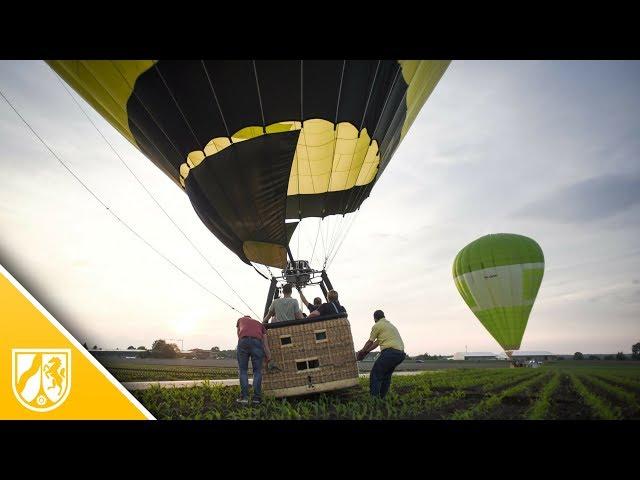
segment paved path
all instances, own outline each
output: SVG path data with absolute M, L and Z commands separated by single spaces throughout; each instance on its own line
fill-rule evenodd
M 235 386 L 239 385 L 239 379 L 208 380 L 193 380 L 171 381 L 155 381 L 133 382 L 122 382 L 122 385 L 129 391 L 149 389 L 153 386 L 158 386 L 162 388 L 186 388 L 207 384 L 211 385 Z M 394 375 L 403 376 L 427 373 L 427 371 L 403 371 L 399 372 L 395 372 Z M 359 375 L 362 378 L 368 378 L 370 373 L 363 373 Z M 441 371 L 432 371 L 428 373 L 438 373 Z M 248 379 L 251 385 L 252 379 Z

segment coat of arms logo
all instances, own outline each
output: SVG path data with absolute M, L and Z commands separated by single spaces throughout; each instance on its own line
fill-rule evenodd
M 38 412 L 47 412 L 60 406 L 66 399 L 69 393 L 71 385 L 71 349 L 12 349 L 12 369 L 13 391 L 18 401 L 27 409 Z

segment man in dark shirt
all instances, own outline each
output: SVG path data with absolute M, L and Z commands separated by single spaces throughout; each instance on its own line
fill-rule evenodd
M 338 298 L 338 292 L 334 290 L 329 290 L 327 296 L 328 302 L 321 305 L 315 310 L 310 313 L 309 317 L 323 316 L 327 315 L 331 315 L 341 313 L 346 313 L 346 309 L 339 303 Z
M 313 304 L 309 303 L 299 287 L 297 287 L 297 289 L 300 295 L 302 303 L 308 308 L 310 313 L 316 310 L 321 306 L 322 302 L 321 298 L 319 297 L 315 297 L 314 300 Z

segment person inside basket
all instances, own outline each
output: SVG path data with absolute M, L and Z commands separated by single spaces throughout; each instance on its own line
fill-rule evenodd
M 314 304 L 309 303 L 299 287 L 297 287 L 297 289 L 300 295 L 302 303 L 308 308 L 310 313 L 311 313 L 316 310 L 322 305 L 322 301 L 320 297 L 315 297 L 313 303 Z
M 357 354 L 357 360 L 360 361 L 364 359 L 369 352 L 380 346 L 381 352 L 373 366 L 370 375 L 370 394 L 374 397 L 384 398 L 388 392 L 391 384 L 392 375 L 397 366 L 406 358 L 403 341 L 396 327 L 387 320 L 382 310 L 375 310 L 373 317 L 375 322 L 370 335 L 369 339 L 361 350 Z
M 268 311 L 263 320 L 263 323 L 268 323 L 272 317 L 275 317 L 274 322 L 280 322 L 304 318 L 297 300 L 291 297 L 292 291 L 292 284 L 286 284 L 282 287 L 283 297 L 274 299 Z
M 334 290 L 329 290 L 327 296 L 328 302 L 322 304 L 315 310 L 310 313 L 309 317 L 332 315 L 342 313 L 346 313 L 346 309 L 339 303 L 338 296 L 338 292 Z
M 264 359 L 268 366 L 271 356 L 266 336 L 266 330 L 264 325 L 260 322 L 248 316 L 245 316 L 238 319 L 236 327 L 238 336 L 237 355 L 241 393 L 241 395 L 236 401 L 242 404 L 248 404 L 248 367 L 249 359 L 251 359 L 253 371 L 253 397 L 252 402 L 256 404 L 261 402 L 262 365 Z

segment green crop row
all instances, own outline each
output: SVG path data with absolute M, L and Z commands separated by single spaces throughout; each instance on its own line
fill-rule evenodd
M 570 379 L 573 387 L 587 405 L 590 407 L 597 418 L 608 420 L 613 420 L 622 418 L 622 414 L 619 407 L 615 406 L 611 406 L 605 401 L 587 388 L 577 375 L 569 374 Z
M 548 373 L 543 376 L 541 372 L 536 372 L 530 375 L 524 376 L 524 379 L 517 384 L 499 392 L 491 394 L 486 398 L 475 405 L 465 410 L 455 412 L 450 418 L 454 420 L 467 420 L 482 417 L 487 417 L 491 411 L 499 405 L 505 397 L 513 396 L 527 391 L 533 386 L 539 383 L 550 375 Z
M 529 411 L 527 417 L 533 420 L 539 420 L 547 417 L 550 409 L 550 400 L 560 384 L 560 375 L 557 371 L 552 374 L 551 379 L 544 387 L 539 398 L 534 404 Z
M 581 380 L 589 385 L 594 386 L 605 392 L 613 398 L 624 403 L 636 412 L 640 411 L 639 398 L 638 396 L 600 378 L 594 375 L 584 376 L 586 375 L 578 375 Z
M 599 373 L 594 375 L 605 380 L 616 383 L 635 391 L 640 393 L 640 381 L 635 380 L 632 378 L 626 376 L 622 376 L 612 373 Z

